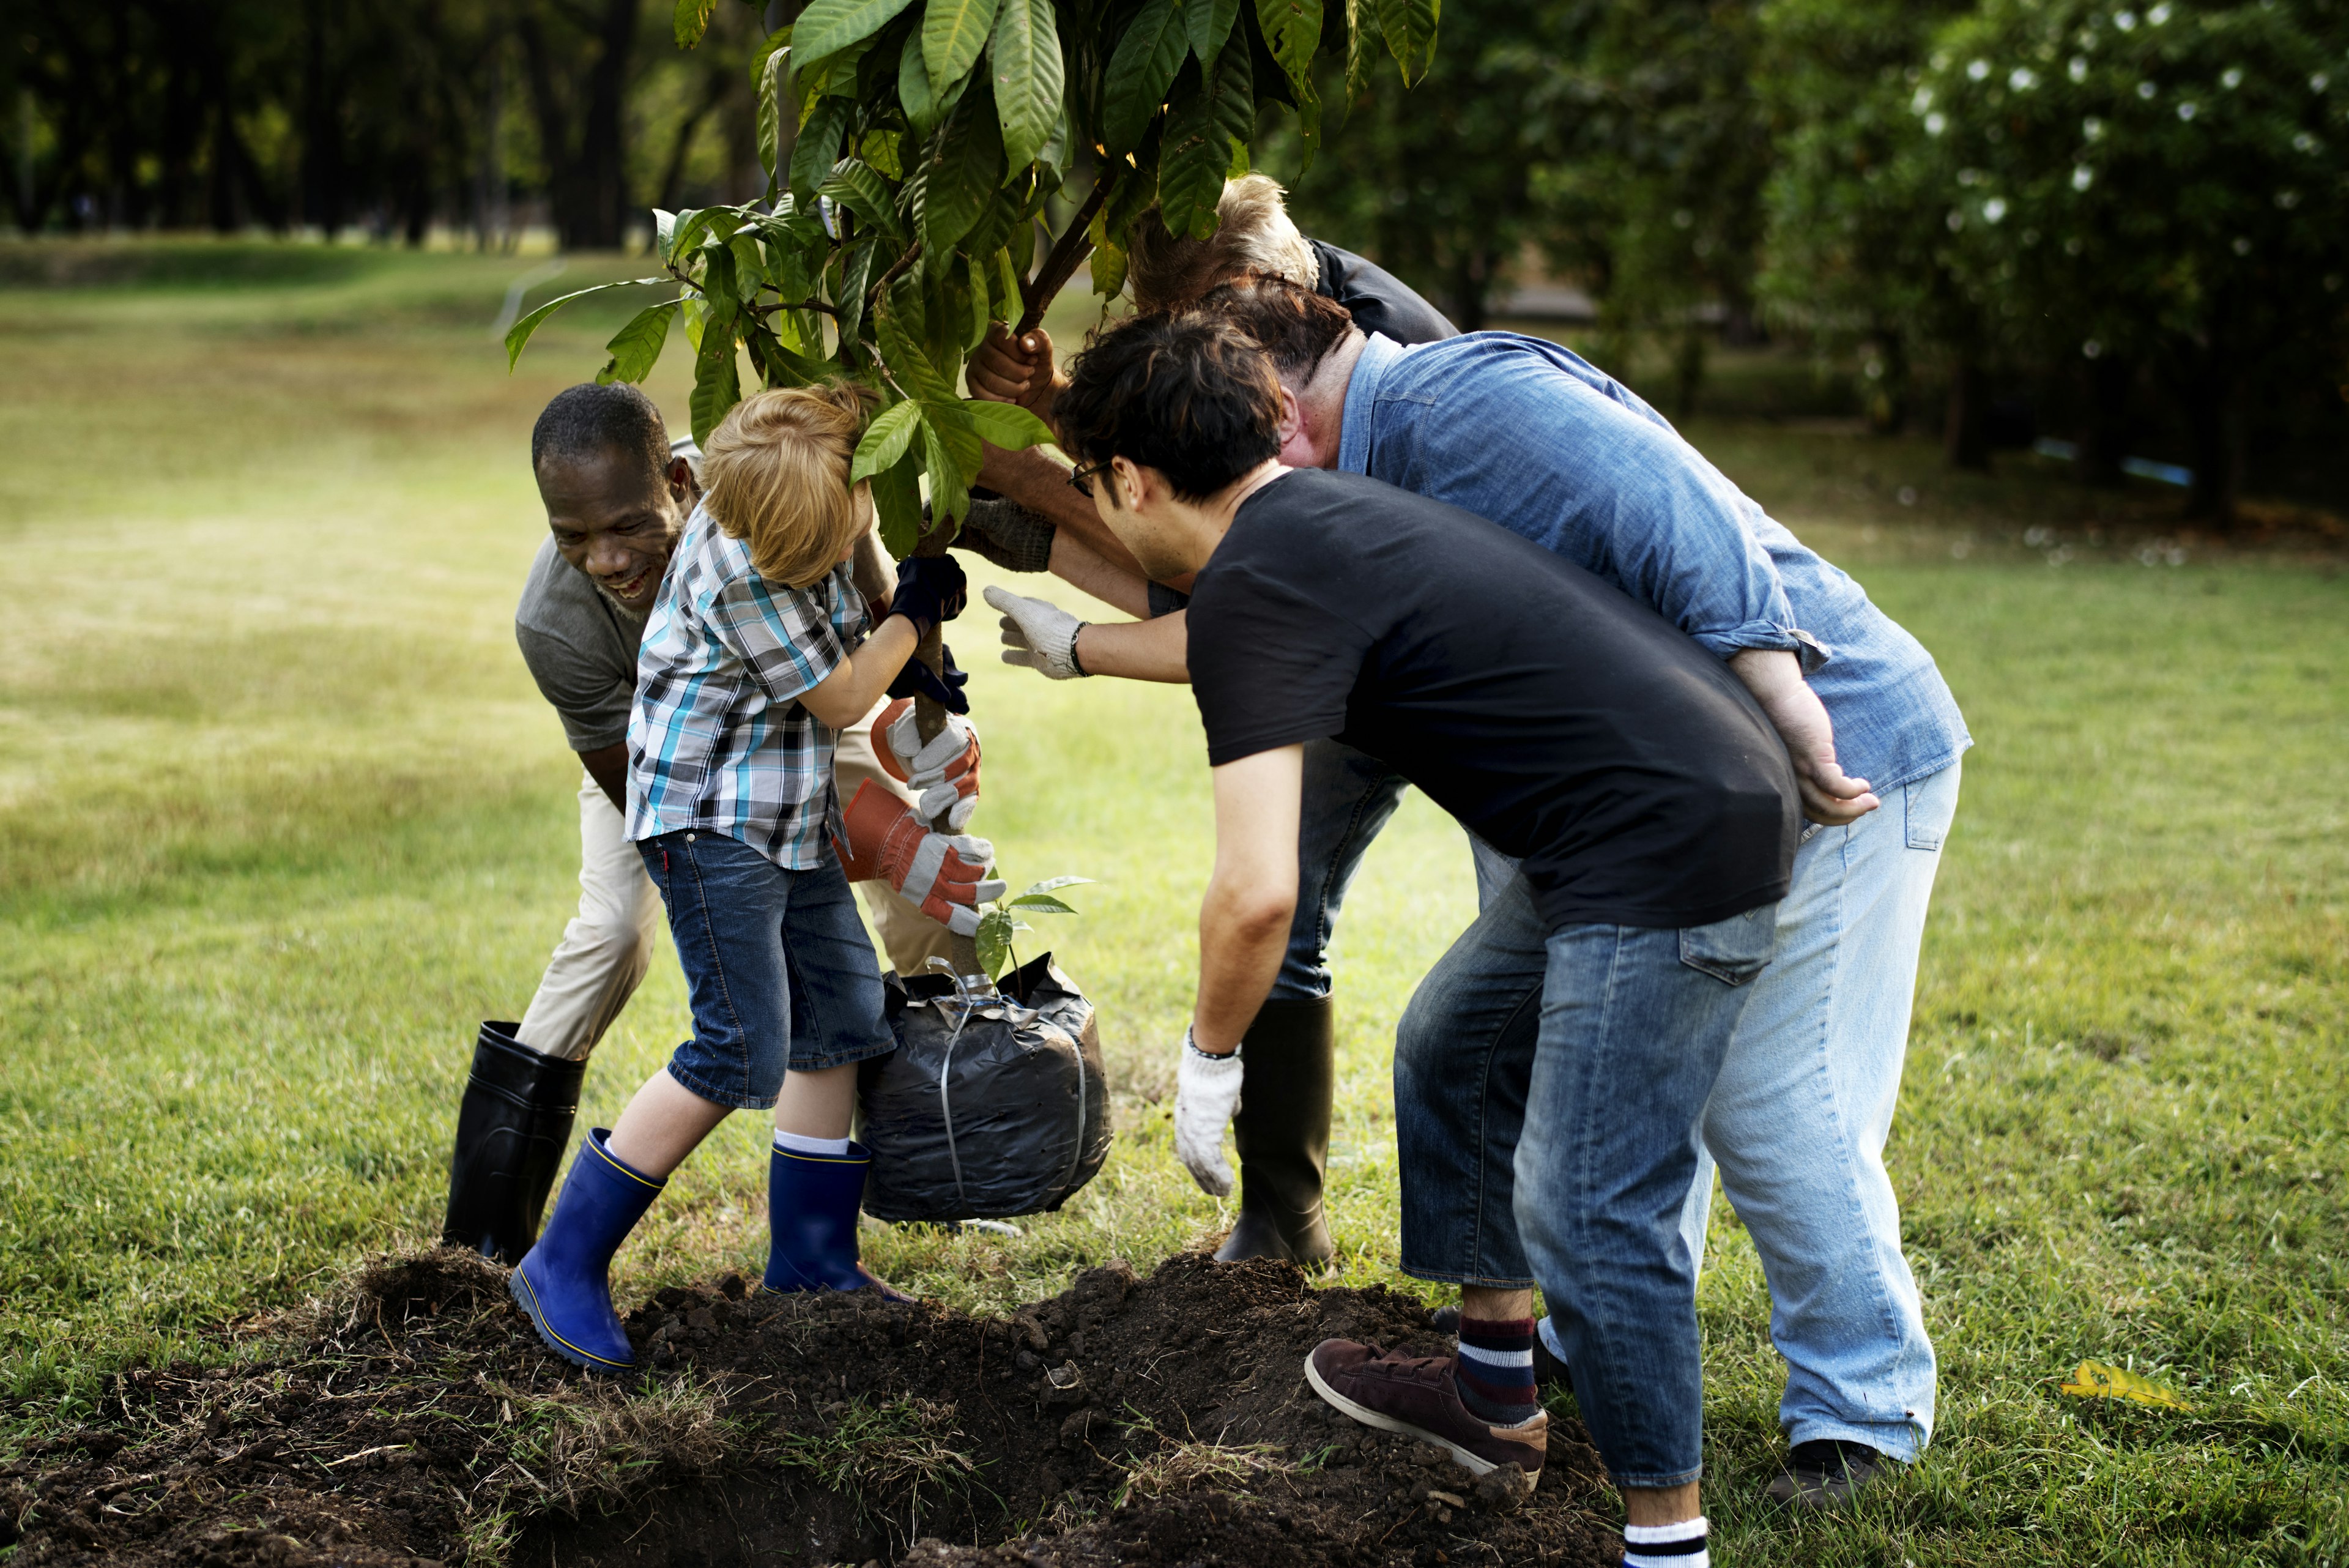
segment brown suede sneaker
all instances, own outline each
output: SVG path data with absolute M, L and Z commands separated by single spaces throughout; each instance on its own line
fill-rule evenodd
M 1454 1356 L 1408 1358 L 1356 1342 L 1332 1338 L 1320 1343 L 1305 1361 L 1306 1378 L 1323 1399 L 1361 1424 L 1427 1440 L 1446 1449 L 1457 1462 L 1478 1476 L 1512 1464 L 1537 1480 L 1547 1455 L 1547 1415 L 1540 1414 L 1518 1428 L 1496 1427 L 1479 1419 L 1464 1407 L 1456 1393 Z

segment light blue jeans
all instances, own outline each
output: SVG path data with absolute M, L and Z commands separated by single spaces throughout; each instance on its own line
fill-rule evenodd
M 1690 1257 L 1702 1260 L 1714 1170 L 1758 1252 L 1772 1295 L 1772 1339 L 1789 1367 L 1779 1416 L 1791 1444 L 1832 1438 L 1861 1442 L 1910 1462 L 1930 1438 L 1938 1366 L 1900 1241 L 1899 1205 L 1883 1162 L 1904 1060 L 1921 939 L 1930 897 L 1960 794 L 1960 763 L 1890 793 L 1879 809 L 1847 828 L 1813 827 L 1798 851 L 1791 890 L 1778 909 L 1776 955 L 1754 986 L 1703 1113 L 1704 1150 L 1682 1217 Z M 1515 870 L 1506 859 L 1477 845 L 1480 895 Z M 1558 1333 L 1546 1320 L 1541 1330 L 1554 1354 L 1564 1354 Z

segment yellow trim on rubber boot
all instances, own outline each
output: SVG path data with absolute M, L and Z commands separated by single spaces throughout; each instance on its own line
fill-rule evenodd
M 634 1170 L 610 1155 L 601 1140 L 591 1132 L 585 1144 L 615 1169 L 631 1179 L 657 1192 L 665 1189 L 666 1181 L 649 1179 Z
M 548 1348 L 586 1370 L 624 1372 L 633 1369 L 634 1361 L 617 1362 L 604 1358 L 571 1344 L 548 1326 L 535 1296 L 534 1289 L 521 1268 L 517 1267 L 510 1276 L 510 1293 L 530 1320 Z

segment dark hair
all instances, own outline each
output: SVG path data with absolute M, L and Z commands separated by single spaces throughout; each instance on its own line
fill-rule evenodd
M 642 459 L 647 474 L 656 480 L 668 470 L 671 453 L 662 414 L 650 399 L 637 387 L 626 383 L 601 385 L 590 383 L 573 386 L 557 394 L 542 411 L 533 429 L 531 452 L 533 470 L 550 459 L 564 460 L 608 452 Z
M 1278 452 L 1279 387 L 1270 364 L 1260 350 L 1229 326 L 1207 315 L 1184 314 L 1135 317 L 1099 333 L 1070 366 L 1071 383 L 1056 400 L 1054 412 L 1062 445 L 1081 462 L 1098 463 L 1118 455 L 1165 474 L 1179 500 L 1196 501 L 1213 495 Z
M 1228 323 L 1268 355 L 1280 377 L 1298 385 L 1309 380 L 1319 364 L 1354 329 L 1351 315 L 1344 306 L 1314 291 L 1275 277 L 1228 284 L 1209 292 L 1198 304 L 1197 310 Z

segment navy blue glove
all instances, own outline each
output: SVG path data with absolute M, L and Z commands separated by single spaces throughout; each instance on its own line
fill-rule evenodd
M 968 674 L 957 668 L 950 649 L 942 645 L 943 680 L 917 658 L 909 658 L 885 692 L 891 698 L 929 697 L 955 714 L 967 715 L 969 711 L 968 697 L 961 689 L 968 683 Z
M 930 557 L 912 556 L 900 563 L 897 585 L 891 600 L 889 614 L 907 617 L 920 636 L 959 615 L 966 603 L 967 583 L 961 565 L 949 556 Z

